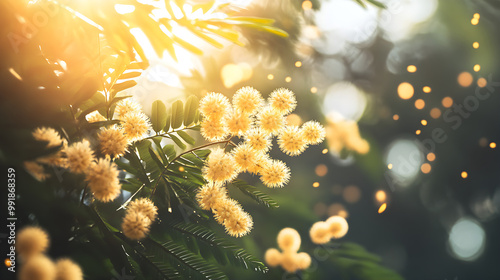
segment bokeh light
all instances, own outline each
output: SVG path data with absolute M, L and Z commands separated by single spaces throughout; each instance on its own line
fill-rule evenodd
M 315 169 L 315 173 L 316 175 L 321 177 L 325 176 L 328 172 L 328 167 L 324 164 L 321 164 L 317 165 Z
M 422 99 L 417 99 L 415 102 L 415 107 L 420 110 L 424 108 L 425 106 L 425 101 Z
M 445 97 L 444 99 L 443 97 L 441 104 L 442 102 L 443 107 L 448 108 L 452 106 L 453 104 L 453 99 L 450 97 Z
M 410 83 L 406 82 L 402 82 L 398 87 L 397 91 L 400 98 L 406 100 L 411 98 L 414 94 L 414 90 L 413 86 Z
M 463 87 L 468 87 L 472 84 L 473 80 L 473 79 L 472 75 L 468 72 L 463 72 L 459 74 L 457 78 L 458 84 Z
M 431 108 L 430 115 L 433 119 L 438 119 L 441 115 L 441 110 L 438 108 L 433 108 L 432 110 Z
M 427 86 L 424 86 L 423 88 L 423 92 L 426 93 L 430 93 L 432 91 L 431 87 Z
M 436 159 L 436 155 L 434 153 L 431 153 L 427 154 L 427 160 L 431 162 L 435 160 Z
M 472 261 L 476 259 L 480 256 L 484 249 L 486 236 L 484 230 L 478 222 L 472 219 L 468 218 L 462 218 L 455 223 L 451 229 L 448 243 L 450 247 L 452 255 L 457 258 L 461 260 L 468 261 Z
M 387 148 L 385 159 L 386 164 L 393 164 L 392 169 L 390 169 L 390 174 L 399 182 L 401 186 L 407 186 L 414 181 L 419 174 L 421 164 L 423 163 L 424 157 L 416 141 L 407 139 L 396 139 Z
M 466 171 L 462 171 L 461 173 L 461 177 L 464 179 L 466 179 L 468 177 L 468 173 Z
M 382 203 L 386 201 L 387 197 L 386 192 L 382 190 L 378 190 L 375 194 L 375 198 L 378 202 Z
M 326 92 L 323 105 L 323 111 L 327 116 L 333 112 L 340 114 L 344 119 L 358 121 L 361 117 L 367 104 L 365 93 L 363 92 L 357 87 L 351 83 L 347 82 L 339 82 L 329 87 Z
M 421 169 L 422 173 L 426 174 L 430 173 L 431 169 L 432 169 L 430 164 L 429 163 L 425 163 L 421 165 Z
M 357 186 L 351 185 L 346 187 L 345 187 L 343 191 L 343 197 L 346 202 L 350 203 L 354 203 L 358 202 L 361 197 L 361 191 Z
M 414 65 L 410 65 L 407 67 L 407 71 L 410 73 L 415 73 L 417 71 L 417 67 Z

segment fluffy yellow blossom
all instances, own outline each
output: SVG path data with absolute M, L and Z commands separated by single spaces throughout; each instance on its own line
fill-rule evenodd
M 253 226 L 253 221 L 251 216 L 247 213 L 242 210 L 240 211 L 233 212 L 229 219 L 224 220 L 224 225 L 228 234 L 235 237 L 241 237 L 249 233 Z
M 229 219 L 234 215 L 243 212 L 242 208 L 236 200 L 228 198 L 221 200 L 216 207 L 211 210 L 213 211 L 215 220 L 220 224 L 224 224 L 225 221 Z
M 227 199 L 227 192 L 226 188 L 213 183 L 209 183 L 201 187 L 196 196 L 198 203 L 203 210 L 209 210 L 215 208 L 217 208 L 224 199 Z
M 304 140 L 309 144 L 313 145 L 321 143 L 324 140 L 325 136 L 325 130 L 323 126 L 317 122 L 315 121 L 308 121 L 302 125 L 302 132 Z
M 116 126 L 112 126 L 114 127 L 104 128 L 99 132 L 98 137 L 100 148 L 102 154 L 110 156 L 111 158 L 115 158 L 121 156 L 125 153 L 127 149 L 129 144 L 128 140 L 124 134 L 122 129 L 117 128 Z
M 331 238 L 330 232 L 329 229 L 329 224 L 325 222 L 321 221 L 319 222 L 314 223 L 310 230 L 310 236 L 313 243 L 318 244 L 324 244 L 329 242 Z
M 296 126 L 287 126 L 281 132 L 278 137 L 278 143 L 281 150 L 285 153 L 290 156 L 295 156 L 300 154 L 307 148 L 307 144 L 305 140 L 304 141 L 304 136 L 303 131 Z
M 259 91 L 258 91 L 252 87 L 247 86 L 237 90 L 235 95 L 234 95 L 232 100 L 234 109 L 243 114 L 252 115 L 262 106 L 264 101 Z
M 269 133 L 266 133 L 262 130 L 258 128 L 251 128 L 245 135 L 245 140 L 254 150 L 259 151 L 266 152 L 270 149 L 271 143 L 271 138 Z
M 129 112 L 122 117 L 123 122 L 122 126 L 125 136 L 128 140 L 133 141 L 140 139 L 144 135 L 145 135 L 150 127 L 149 121 L 146 115 L 140 112 Z
M 286 251 L 290 251 L 297 252 L 300 247 L 301 241 L 301 239 L 299 234 L 295 229 L 291 228 L 283 228 L 279 233 L 277 237 L 277 243 L 281 250 Z
M 93 123 L 102 121 L 106 121 L 106 118 L 103 116 L 102 116 L 97 110 L 92 112 L 86 116 L 86 120 L 90 123 Z
M 291 112 L 295 109 L 297 103 L 296 100 L 295 96 L 293 92 L 285 88 L 281 88 L 274 90 L 270 95 L 268 101 L 269 99 L 270 106 L 275 110 L 279 112 L 280 114 L 285 115 Z
M 108 202 L 113 200 L 120 194 L 121 188 L 118 178 L 118 171 L 115 164 L 110 162 L 109 159 L 100 159 L 96 162 L 92 163 L 86 171 L 86 180 L 90 189 L 94 193 L 95 198 L 103 202 Z
M 45 171 L 43 166 L 36 162 L 30 161 L 25 161 L 24 164 L 25 169 L 36 179 L 39 181 L 43 181 L 48 178 L 51 176 L 47 173 Z
M 136 212 L 141 213 L 146 216 L 146 217 L 152 221 L 156 219 L 158 208 L 154 205 L 152 201 L 147 198 L 139 198 L 129 203 L 127 207 L 127 211 L 132 212 Z
M 59 133 L 52 128 L 41 127 L 36 129 L 35 130 L 32 134 L 34 138 L 38 141 L 41 141 L 48 142 L 46 147 L 48 148 L 60 146 L 63 144 L 63 140 L 61 138 Z
M 269 160 L 262 168 L 260 172 L 260 178 L 263 183 L 268 187 L 275 188 L 283 187 L 289 180 L 290 176 L 290 171 L 288 167 L 282 161 L 276 160 Z
M 140 113 L 141 111 L 141 106 L 134 100 L 130 98 L 128 98 L 118 102 L 115 108 L 115 113 L 118 119 L 123 119 L 125 115 L 132 112 L 136 113 Z
M 19 280 L 51 280 L 55 279 L 56 275 L 56 267 L 54 263 L 50 259 L 43 255 L 37 255 L 27 261 L 22 267 L 19 272 Z
M 139 212 L 130 212 L 128 211 L 123 220 L 122 225 L 123 234 L 130 239 L 135 240 L 139 240 L 144 238 L 149 232 L 149 228 L 151 224 L 151 220 L 143 214 Z
M 203 175 L 206 180 L 210 182 L 219 183 L 223 183 L 228 181 L 232 181 L 238 174 L 237 169 L 233 155 L 228 153 L 225 153 L 223 149 L 215 148 L 209 155 L 207 159 L 205 167 L 203 169 Z
M 348 230 L 349 227 L 347 222 L 346 219 L 340 216 L 332 216 L 326 220 L 326 222 L 329 226 L 329 231 L 332 237 L 336 239 L 337 239 L 341 238 L 347 234 Z
M 258 124 L 263 132 L 269 134 L 276 134 L 280 132 L 284 127 L 286 123 L 284 118 L 282 114 L 278 111 L 270 107 L 266 107 L 258 114 Z
M 224 119 L 230 111 L 231 106 L 227 97 L 226 97 L 220 93 L 211 92 L 206 95 L 200 100 L 199 110 L 202 114 L 204 116 L 214 121 Z
M 56 280 L 83 280 L 83 273 L 79 265 L 78 265 L 69 259 L 61 259 L 56 262 Z
M 38 227 L 33 226 L 29 226 L 22 229 L 17 233 L 16 240 L 16 250 L 19 255 L 23 260 L 27 260 L 32 257 L 36 255 L 40 254 L 46 251 L 49 245 L 49 239 L 48 235 L 45 231 Z
M 337 153 L 339 153 L 344 149 L 356 152 L 360 154 L 365 154 L 370 150 L 369 144 L 366 140 L 361 137 L 359 130 L 358 124 L 354 121 L 349 121 L 337 119 L 333 117 L 328 117 L 328 124 L 326 128 L 326 138 L 328 142 L 329 148 Z
M 253 173 L 258 169 L 258 165 L 263 163 L 264 159 L 264 155 L 262 152 L 254 150 L 248 143 L 238 144 L 238 146 L 232 150 L 234 157 L 235 162 L 239 170 L 242 172 L 248 171 Z
M 278 266 L 282 261 L 282 254 L 278 250 L 274 248 L 271 248 L 266 251 L 264 259 L 267 264 L 272 267 Z
M 228 131 L 227 127 L 223 121 L 219 120 L 213 120 L 205 118 L 202 122 L 201 125 L 201 135 L 206 139 L 213 142 L 222 140 L 228 135 Z
M 74 143 L 64 150 L 66 154 L 68 166 L 71 172 L 80 174 L 84 172 L 90 165 L 94 160 L 94 156 L 93 151 L 90 147 L 90 143 L 86 140 L 82 140 L 84 141 Z
M 232 134 L 233 135 L 242 135 L 246 133 L 251 127 L 252 123 L 252 118 L 249 116 L 239 112 L 235 111 L 233 111 L 224 122 L 227 124 L 228 132 Z
M 311 262 L 310 256 L 306 253 L 302 252 L 298 253 L 299 247 L 300 249 L 301 240 L 300 236 L 296 230 L 292 228 L 284 228 L 279 232 L 277 239 L 279 247 L 282 249 L 283 253 L 280 252 L 276 249 L 272 248 L 267 250 L 265 255 L 265 259 L 266 263 L 270 266 L 274 266 L 281 265 L 282 268 L 291 273 L 294 273 L 298 270 L 306 269 L 310 266 Z

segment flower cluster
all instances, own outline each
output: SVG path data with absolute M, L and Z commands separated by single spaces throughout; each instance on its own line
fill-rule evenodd
M 349 227 L 347 222 L 344 217 L 338 216 L 332 216 L 325 221 L 321 221 L 314 223 L 310 230 L 310 236 L 312 241 L 317 244 L 324 244 L 329 242 L 331 238 L 339 239 L 346 235 Z
M 149 228 L 152 223 L 156 218 L 158 209 L 149 199 L 145 198 L 141 198 L 133 201 L 127 206 L 127 210 L 124 218 L 122 224 L 122 228 L 124 235 L 133 240 L 139 240 L 144 238 L 149 232 Z
M 103 202 L 113 201 L 121 193 L 121 187 L 118 178 L 118 170 L 112 160 L 124 154 L 132 142 L 141 138 L 148 130 L 150 126 L 148 119 L 142 112 L 139 104 L 132 100 L 125 99 L 116 104 L 115 117 L 120 121 L 120 125 L 105 126 L 98 131 L 97 136 L 98 143 L 94 150 L 87 138 L 69 145 L 66 140 L 61 138 L 60 134 L 52 128 L 36 128 L 32 135 L 36 140 L 47 142 L 47 148 L 62 147 L 59 151 L 54 154 L 42 157 L 34 161 L 25 162 L 25 167 L 37 180 L 44 180 L 49 176 L 45 171 L 42 164 L 64 168 L 75 174 L 84 174 L 88 185 L 95 198 Z M 107 121 L 97 110 L 86 116 L 88 122 Z
M 29 226 L 24 228 L 17 233 L 16 242 L 16 249 L 22 261 L 22 266 L 19 273 L 19 280 L 26 280 L 42 279 L 53 280 L 83 280 L 83 273 L 79 265 L 66 258 L 60 259 L 55 263 L 44 254 L 48 247 L 49 243 L 48 235 L 45 231 L 38 227 Z
M 288 89 L 280 88 L 273 91 L 266 102 L 258 91 L 251 87 L 243 87 L 236 92 L 232 99 L 232 105 L 227 97 L 219 93 L 209 93 L 201 100 L 199 109 L 203 117 L 201 124 L 201 134 L 207 141 L 220 141 L 235 146 L 230 152 L 220 148 L 213 149 L 207 159 L 203 170 L 203 175 L 208 184 L 201 189 L 197 196 L 199 204 L 203 209 L 212 210 L 217 221 L 225 226 L 228 233 L 233 236 L 241 236 L 249 232 L 252 226 L 252 220 L 249 214 L 244 212 L 239 204 L 228 197 L 224 185 L 235 179 L 239 173 L 246 172 L 259 175 L 263 184 L 271 188 L 279 188 L 287 184 L 290 178 L 290 170 L 284 162 L 270 158 L 268 153 L 271 149 L 272 139 L 276 135 L 280 149 L 287 155 L 294 156 L 301 154 L 308 146 L 321 143 L 325 136 L 325 130 L 318 122 L 312 121 L 306 122 L 300 127 L 292 125 L 287 125 L 286 116 L 294 110 L 297 104 L 294 93 Z M 237 145 L 230 141 L 235 136 L 243 140 Z
M 265 261 L 269 266 L 274 267 L 279 265 L 288 272 L 294 273 L 298 270 L 302 270 L 306 269 L 310 266 L 311 262 L 311 258 L 308 254 L 304 252 L 298 253 L 299 247 L 300 249 L 301 240 L 300 236 L 296 230 L 292 228 L 284 228 L 279 232 L 277 239 L 278 245 L 282 252 L 274 248 L 268 249 L 265 254 Z
M 357 122 L 353 121 L 345 120 L 341 118 L 334 116 L 330 116 L 328 119 L 328 124 L 326 128 L 326 139 L 328 140 L 329 148 L 338 154 L 344 149 L 355 152 L 360 154 L 364 154 L 368 153 L 370 149 L 370 145 L 366 140 L 362 138 L 360 134 L 359 129 Z

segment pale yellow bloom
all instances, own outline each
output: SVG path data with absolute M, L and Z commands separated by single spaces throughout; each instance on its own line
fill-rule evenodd
M 300 249 L 301 239 L 299 234 L 295 229 L 291 228 L 283 228 L 279 233 L 277 237 L 277 243 L 281 250 L 286 251 L 296 252 Z
M 347 234 L 349 227 L 347 222 L 346 219 L 340 216 L 332 216 L 326 220 L 327 225 L 328 224 L 329 228 L 329 232 L 333 238 L 337 239 L 341 238 Z
M 262 168 L 260 172 L 260 178 L 263 183 L 268 187 L 275 188 L 283 187 L 289 181 L 290 177 L 290 171 L 288 167 L 282 161 L 276 160 L 269 160 Z
M 291 112 L 296 108 L 297 102 L 295 96 L 293 92 L 285 88 L 281 88 L 274 90 L 270 95 L 268 101 L 269 99 L 270 106 L 275 110 L 279 112 L 280 114 L 285 115 Z
M 240 211 L 233 212 L 229 219 L 224 220 L 224 225 L 228 234 L 235 237 L 241 237 L 249 233 L 253 226 L 253 221 L 251 216 L 247 213 L 242 210 Z
M 78 265 L 69 259 L 63 258 L 65 259 L 61 259 L 56 262 L 56 276 L 55 280 L 83 280 L 83 273 L 79 265 Z
M 19 271 L 19 280 L 51 280 L 55 279 L 56 273 L 56 267 L 52 260 L 47 257 L 43 255 L 39 254 L 39 255 L 34 256 L 21 266 L 21 268 Z
M 274 248 L 271 248 L 266 251 L 264 259 L 265 259 L 266 264 L 272 267 L 274 267 L 280 265 L 282 261 L 282 254 L 278 250 Z
M 86 118 L 89 123 L 93 123 L 102 121 L 106 121 L 106 118 L 103 116 L 102 116 L 97 110 L 90 113 L 86 116 Z
M 137 103 L 134 99 L 128 98 L 118 102 L 115 108 L 115 113 L 118 119 L 123 119 L 125 115 L 132 112 L 136 113 L 140 113 L 141 111 L 141 105 Z
M 110 162 L 109 159 L 100 159 L 96 162 L 92 163 L 86 171 L 86 180 L 90 189 L 94 193 L 95 198 L 103 202 L 108 202 L 114 200 L 120 194 L 121 188 L 118 178 L 118 171 L 115 164 Z
M 298 264 L 297 257 L 297 253 L 295 252 L 284 252 L 282 255 L 281 265 L 283 269 L 287 271 L 287 272 L 294 273 L 299 269 Z
M 328 223 L 321 221 L 319 222 L 314 223 L 310 230 L 310 236 L 313 243 L 318 244 L 324 244 L 329 242 L 332 236 L 331 236 Z
M 222 140 L 228 135 L 228 131 L 227 127 L 223 121 L 221 120 L 213 120 L 205 118 L 202 122 L 201 125 L 201 135 L 206 139 L 213 142 Z
M 27 226 L 22 229 L 17 233 L 16 240 L 16 250 L 19 255 L 23 260 L 27 260 L 33 256 L 40 254 L 46 251 L 49 245 L 49 238 L 47 233 L 42 229 L 38 227 L 34 226 Z
M 120 129 L 115 126 L 107 128 L 103 128 L 99 133 L 98 138 L 102 154 L 110 156 L 112 158 L 116 158 L 123 155 L 126 151 L 129 145 L 129 142 L 127 138 L 124 134 L 122 129 Z
M 369 151 L 370 147 L 368 142 L 361 137 L 359 130 L 358 124 L 354 121 L 339 120 L 335 120 L 329 117 L 328 122 L 326 129 L 326 138 L 328 142 L 329 148 L 339 154 L 344 148 L 351 151 L 354 151 L 360 154 L 365 154 Z
M 38 141 L 43 141 L 48 142 L 47 144 L 47 148 L 55 147 L 60 146 L 63 144 L 63 140 L 61 138 L 59 133 L 52 128 L 41 127 L 36 129 L 35 130 L 32 134 L 34 138 Z
M 217 207 L 212 209 L 214 216 L 215 219 L 218 223 L 223 225 L 225 221 L 229 219 L 236 213 L 240 213 L 243 211 L 241 207 L 237 201 L 233 199 L 227 198 L 222 200 L 218 203 Z
M 283 152 L 290 156 L 296 156 L 300 154 L 307 148 L 307 144 L 305 140 L 301 129 L 296 126 L 286 126 L 281 132 L 278 137 L 278 143 L 280 147 Z
M 225 118 L 228 114 L 230 110 L 231 106 L 227 97 L 219 93 L 210 92 L 203 97 L 200 101 L 199 110 L 203 116 L 212 120 L 220 120 Z
M 284 127 L 286 123 L 285 119 L 282 114 L 278 111 L 270 107 L 266 107 L 258 114 L 258 124 L 263 132 L 269 134 L 276 134 L 280 132 Z
M 149 228 L 151 224 L 151 220 L 143 214 L 139 212 L 127 212 L 123 220 L 122 225 L 123 234 L 130 239 L 135 240 L 139 240 L 144 238 L 149 232 Z
M 302 131 L 303 137 L 305 141 L 309 144 L 314 145 L 323 142 L 326 133 L 324 128 L 322 125 L 315 121 L 307 121 L 309 122 L 304 123 L 301 129 Z
M 225 187 L 211 183 L 210 183 L 201 187 L 196 196 L 199 206 L 204 210 L 210 210 L 214 208 L 217 208 L 224 199 L 227 199 L 227 191 Z
M 270 149 L 271 143 L 271 139 L 270 134 L 265 132 L 259 128 L 251 128 L 245 135 L 245 140 L 254 150 L 259 151 L 266 152 Z
M 245 114 L 240 113 L 236 111 L 233 111 L 228 117 L 225 121 L 226 124 L 228 128 L 228 132 L 236 136 L 245 134 L 251 127 L 252 123 L 252 117 L 249 116 Z
M 36 162 L 30 161 L 25 161 L 24 164 L 25 169 L 36 179 L 39 181 L 43 181 L 51 176 L 49 175 L 51 174 L 46 173 L 44 167 L 40 164 Z
M 232 150 L 234 156 L 234 160 L 239 170 L 242 172 L 248 171 L 251 172 L 257 171 L 255 170 L 258 169 L 258 165 L 263 163 L 264 157 L 263 153 L 254 149 L 247 143 L 243 143 L 238 145 L 237 147 Z
M 151 127 L 148 119 L 146 115 L 140 112 L 129 112 L 122 117 L 123 122 L 122 126 L 125 136 L 128 140 L 133 141 L 137 140 L 144 136 Z
M 141 213 L 146 216 L 146 217 L 152 221 L 156 219 L 158 209 L 149 198 L 139 198 L 129 203 L 127 207 L 127 211 L 130 212 L 136 212 Z
M 234 109 L 244 114 L 251 115 L 255 113 L 262 106 L 264 101 L 259 91 L 258 91 L 252 87 L 247 86 L 237 90 L 235 95 L 234 95 L 232 100 Z
M 299 270 L 303 270 L 308 268 L 311 264 L 311 258 L 308 253 L 302 252 L 300 253 L 298 253 L 295 258 L 296 259 L 297 267 Z
M 217 148 L 210 153 L 207 159 L 205 167 L 203 169 L 203 176 L 207 181 L 221 184 L 228 181 L 232 181 L 238 174 L 238 171 L 235 162 L 234 158 L 230 153 L 225 153 L 223 149 Z
M 64 150 L 67 157 L 68 166 L 71 172 L 76 173 L 83 173 L 90 165 L 94 160 L 94 156 L 93 151 L 90 147 L 90 143 L 86 140 L 82 140 L 84 141 L 74 143 Z

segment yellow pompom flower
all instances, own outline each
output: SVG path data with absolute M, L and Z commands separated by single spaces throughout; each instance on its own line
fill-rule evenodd
M 264 131 L 259 128 L 251 128 L 245 135 L 245 140 L 254 150 L 259 151 L 266 152 L 270 149 L 271 143 L 271 138 L 269 133 L 265 133 Z
M 278 250 L 274 248 L 271 248 L 267 250 L 265 254 L 264 259 L 267 265 L 272 266 L 270 267 L 275 267 L 281 264 L 282 260 L 282 254 Z
M 234 237 L 241 237 L 249 233 L 253 226 L 253 222 L 252 218 L 249 214 L 242 210 L 231 213 L 233 214 L 230 217 L 224 221 L 224 225 L 228 234 Z
M 56 262 L 56 280 L 83 280 L 83 273 L 79 265 L 78 265 L 69 259 L 61 259 Z
M 295 257 L 298 269 L 303 270 L 308 268 L 311 264 L 311 258 L 308 253 L 303 252 L 296 254 L 296 257 Z
M 86 119 L 89 123 L 93 123 L 102 121 L 106 121 L 106 118 L 103 116 L 102 116 L 97 110 L 92 112 L 87 115 L 86 114 Z
M 297 253 L 295 252 L 284 252 L 282 255 L 282 259 L 281 264 L 282 268 L 288 272 L 293 273 L 294 273 L 299 269 L 297 259 Z
M 226 188 L 216 184 L 210 183 L 201 187 L 196 196 L 199 206 L 204 210 L 209 210 L 215 208 L 217 208 L 224 199 L 227 199 L 227 192 Z
M 118 102 L 116 106 L 114 111 L 117 116 L 118 119 L 123 119 L 125 115 L 132 112 L 136 113 L 140 113 L 141 111 L 141 105 L 139 104 L 134 100 L 130 98 L 128 98 Z
M 203 116 L 212 120 L 220 120 L 226 117 L 230 110 L 231 106 L 227 97 L 219 93 L 210 92 L 203 97 L 200 101 L 199 110 Z
M 43 255 L 36 255 L 28 260 L 21 268 L 19 272 L 19 280 L 51 280 L 55 279 L 56 275 L 56 267 L 52 260 L 47 257 Z
M 259 91 L 258 91 L 252 87 L 247 86 L 237 90 L 232 100 L 234 109 L 243 114 L 250 115 L 254 114 L 258 108 L 262 107 L 264 101 Z
M 234 158 L 231 154 L 225 153 L 223 149 L 215 148 L 209 155 L 207 159 L 205 167 L 203 169 L 203 176 L 207 181 L 221 184 L 228 181 L 232 181 L 238 174 Z
M 228 117 L 225 121 L 226 124 L 228 129 L 228 132 L 235 136 L 244 134 L 251 128 L 252 122 L 252 117 L 249 116 L 238 112 L 237 111 L 233 111 Z
M 33 256 L 40 254 L 46 251 L 49 245 L 49 238 L 47 233 L 42 229 L 38 227 L 34 226 L 29 226 L 24 228 L 17 232 L 16 241 L 16 250 L 19 255 L 23 260 L 27 260 Z
M 285 115 L 291 112 L 296 108 L 297 102 L 295 96 L 293 92 L 285 88 L 281 88 L 274 90 L 270 95 L 268 100 L 269 100 L 270 105 L 274 110 L 278 111 L 281 115 Z
M 319 123 L 315 121 L 308 121 L 302 125 L 302 132 L 304 140 L 309 144 L 313 145 L 321 143 L 324 139 L 326 134 L 325 131 L 324 127 Z
M 276 134 L 280 132 L 284 127 L 286 123 L 285 119 L 282 114 L 278 111 L 270 107 L 266 107 L 259 113 L 258 118 L 258 124 L 263 132 L 269 134 Z
M 282 251 L 286 252 L 287 251 L 296 252 L 300 249 L 301 239 L 299 234 L 295 229 L 291 228 L 283 228 L 279 233 L 277 237 L 277 241 L 278 245 Z
M 74 143 L 65 149 L 65 154 L 66 152 L 68 166 L 71 172 L 79 174 L 84 172 L 90 165 L 94 160 L 94 156 L 93 151 L 90 147 L 90 143 L 86 140 L 80 142 Z
M 141 213 L 146 216 L 146 217 L 152 221 L 154 221 L 156 218 L 158 211 L 158 209 L 149 198 L 139 198 L 129 203 L 127 207 L 127 211 L 132 212 L 136 212 Z
M 205 118 L 202 122 L 201 125 L 201 134 L 206 140 L 214 142 L 223 140 L 228 134 L 228 130 L 226 125 L 220 120 L 213 120 Z
M 283 187 L 289 181 L 290 177 L 290 169 L 286 165 L 286 164 L 281 161 L 277 160 L 269 160 L 262 168 L 260 171 L 260 178 L 263 183 L 268 187 L 272 188 L 276 188 Z
M 331 238 L 330 229 L 330 225 L 325 222 L 322 221 L 314 223 L 310 230 L 310 236 L 313 243 L 318 244 L 324 244 L 329 242 Z
M 300 154 L 307 148 L 307 144 L 305 140 L 301 129 L 296 126 L 288 126 L 278 135 L 278 143 L 280 147 L 283 152 L 290 156 L 296 156 Z
M 139 212 L 130 212 L 128 211 L 123 220 L 122 225 L 122 230 L 124 235 L 128 238 L 132 240 L 139 240 L 144 238 L 149 232 L 149 228 L 151 224 L 151 220 L 143 214 Z
M 122 121 L 123 119 L 122 127 L 126 138 L 131 141 L 134 141 L 139 139 L 147 133 L 148 129 L 150 129 L 150 124 L 146 115 L 140 112 L 129 112 L 123 116 Z
M 32 134 L 34 138 L 38 141 L 43 141 L 48 142 L 46 147 L 48 148 L 60 146 L 63 144 L 63 140 L 61 139 L 60 135 L 57 131 L 52 128 L 41 127 L 36 129 L 35 130 Z
M 46 173 L 44 167 L 40 164 L 36 162 L 32 161 L 26 161 L 22 164 L 24 164 L 24 168 L 36 179 L 39 181 L 43 181 L 51 176 L 49 175 L 51 174 Z
M 333 238 L 337 239 L 341 238 L 346 235 L 347 232 L 349 227 L 347 222 L 346 219 L 340 216 L 332 216 L 326 220 L 326 224 L 328 225 L 328 229 L 330 234 Z
M 214 216 L 215 219 L 218 223 L 223 225 L 225 221 L 229 219 L 236 213 L 240 213 L 243 211 L 241 207 L 237 201 L 233 199 L 227 198 L 226 199 L 220 200 L 217 206 L 212 209 Z
M 120 194 L 121 188 L 118 178 L 118 171 L 115 164 L 111 163 L 109 159 L 100 159 L 96 162 L 92 163 L 86 171 L 86 180 L 90 189 L 94 193 L 95 198 L 103 202 L 108 202 L 114 200 Z
M 234 160 L 239 170 L 242 172 L 248 171 L 253 173 L 258 169 L 258 165 L 263 163 L 264 159 L 263 153 L 255 150 L 247 143 L 242 143 L 244 144 L 240 144 L 235 148 L 232 151 L 234 158 Z
M 102 154 L 110 156 L 112 158 L 116 158 L 123 155 L 126 151 L 128 147 L 129 142 L 125 135 L 124 136 L 123 130 L 114 126 L 112 127 L 103 129 L 99 132 L 98 137 L 100 148 Z

